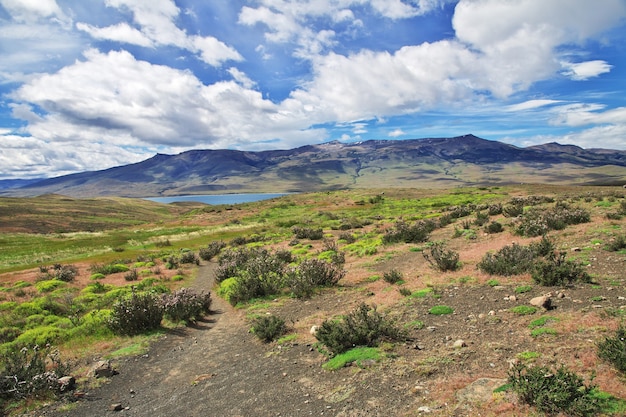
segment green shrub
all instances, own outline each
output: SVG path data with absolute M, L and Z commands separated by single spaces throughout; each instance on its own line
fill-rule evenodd
M 34 346 L 21 349 L 10 349 L 3 353 L 3 359 L 0 365 L 0 399 L 6 400 L 11 399 L 23 399 L 35 394 L 46 392 L 59 393 L 61 388 L 58 379 L 69 374 L 69 365 L 61 360 L 58 352 L 49 347 Z
M 401 295 L 407 297 L 411 295 L 412 293 L 413 292 L 409 289 L 404 287 L 402 287 L 398 290 Z
M 78 274 L 78 269 L 73 265 L 55 265 L 54 268 L 53 277 L 58 280 L 66 282 L 70 282 L 74 280 L 74 279 Z
M 392 340 L 400 340 L 406 336 L 403 330 L 398 327 L 384 316 L 376 311 L 375 307 L 370 307 L 363 303 L 340 320 L 325 320 L 318 329 L 315 336 L 333 355 L 343 353 L 356 346 L 364 346 L 375 347 L 383 340 L 387 339 Z
M 92 280 L 97 280 L 104 279 L 105 277 L 105 275 L 101 273 L 95 273 L 90 276 L 91 281 Z
M 515 243 L 503 247 L 495 253 L 486 253 L 476 267 L 486 273 L 493 275 L 509 276 L 522 274 L 530 271 L 534 265 L 536 256 L 534 251 L 529 247 L 519 245 Z
M 502 208 L 502 213 L 505 217 L 514 218 L 518 217 L 522 215 L 524 211 L 524 205 L 522 204 L 508 204 Z
M 287 275 L 286 284 L 297 298 L 307 298 L 312 295 L 316 287 L 333 286 L 337 284 L 345 275 L 345 270 L 340 266 L 336 264 L 313 258 L 305 260 L 294 269 L 291 269 Z
M 434 306 L 430 309 L 429 310 L 429 314 L 436 315 L 444 315 L 451 314 L 455 311 L 450 307 L 445 305 L 436 305 L 438 306 Z
M 36 283 L 35 286 L 39 292 L 44 293 L 48 293 L 53 291 L 58 288 L 66 285 L 64 282 L 55 278 L 55 279 L 48 280 L 42 281 Z
M 226 247 L 226 243 L 222 241 L 213 241 L 205 248 L 201 248 L 199 251 L 199 257 L 205 261 L 209 261 L 220 254 L 221 251 Z
M 622 373 L 626 373 L 626 328 L 621 326 L 619 327 L 614 336 L 607 337 L 602 341 L 598 342 L 597 347 L 597 353 L 599 358 L 609 363 Z
M 403 276 L 401 272 L 395 269 L 390 270 L 392 271 L 387 271 L 383 273 L 383 280 L 388 283 L 393 284 L 394 284 L 402 280 L 403 280 Z
M 164 311 L 160 298 L 156 295 L 152 293 L 140 293 L 133 291 L 130 296 L 125 297 L 115 303 L 112 308 L 110 317 L 108 322 L 108 326 L 114 333 L 124 335 L 136 335 L 151 330 L 159 328 L 163 317 Z
M 284 320 L 278 316 L 270 315 L 254 318 L 251 330 L 258 338 L 264 342 L 269 343 L 285 334 L 287 328 Z
M 581 377 L 562 366 L 556 370 L 545 367 L 534 366 L 530 367 L 524 364 L 516 364 L 508 373 L 508 384 L 523 403 L 536 407 L 538 411 L 551 415 L 562 413 L 569 416 L 583 417 L 592 416 L 599 412 L 601 408 L 601 401 L 595 393 L 596 389 L 595 385 L 586 385 Z
M 489 214 L 478 211 L 477 213 L 476 211 L 476 217 L 474 221 L 474 224 L 478 226 L 482 226 L 486 224 L 489 220 Z
M 445 248 L 444 244 L 440 242 L 437 242 L 422 252 L 425 259 L 433 266 L 437 269 L 443 272 L 456 270 L 460 267 L 459 260 L 459 253 L 453 250 Z
M 200 261 L 199 259 L 194 252 L 190 251 L 185 251 L 180 254 L 179 262 L 182 264 L 194 264 L 199 265 Z
M 164 312 L 164 316 L 173 322 L 187 321 L 187 322 L 199 319 L 202 315 L 210 312 L 211 301 L 210 294 L 202 292 L 198 293 L 188 288 L 182 288 L 172 293 L 163 295 L 162 300 Z
M 90 267 L 90 271 L 94 274 L 110 275 L 111 274 L 129 271 L 129 267 L 123 264 L 119 263 L 113 263 L 111 264 L 94 264 Z
M 135 269 L 133 268 L 124 275 L 124 279 L 127 281 L 137 281 L 138 279 L 138 274 L 137 269 Z
M 431 232 L 436 229 L 436 223 L 431 220 L 426 221 L 420 221 L 412 225 L 410 225 L 403 221 L 399 221 L 395 224 L 394 228 L 386 232 L 383 237 L 383 243 L 388 244 L 403 242 L 406 243 L 418 243 L 427 241 Z
M 619 235 L 614 238 L 607 246 L 607 250 L 615 252 L 619 251 L 623 249 L 626 249 L 626 235 Z
M 321 240 L 324 236 L 322 228 L 316 229 L 312 229 L 312 228 L 293 226 L 292 231 L 296 238 L 300 239 Z
M 558 286 L 575 282 L 589 283 L 591 279 L 590 275 L 586 272 L 581 264 L 576 262 L 565 259 L 565 252 L 552 254 L 544 260 L 539 261 L 534 267 L 532 273 L 533 280 L 538 284 L 545 286 Z
M 491 234 L 499 233 L 503 231 L 504 229 L 503 225 L 497 221 L 493 221 L 487 225 L 484 229 L 486 233 Z
M 529 210 L 522 216 L 521 220 L 516 229 L 517 234 L 531 237 L 544 235 L 551 230 L 560 230 L 565 228 L 566 226 L 589 222 L 591 220 L 589 212 L 583 208 L 571 207 L 564 203 L 558 203 L 551 209 L 536 208 Z

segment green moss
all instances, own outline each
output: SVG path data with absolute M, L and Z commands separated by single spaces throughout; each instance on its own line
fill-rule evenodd
M 521 305 L 512 308 L 508 311 L 510 311 L 515 314 L 520 315 L 529 315 L 533 314 L 537 311 L 536 307 Z
M 57 288 L 66 286 L 66 283 L 62 281 L 54 279 L 50 280 L 41 281 L 36 283 L 35 286 L 38 291 L 42 293 L 47 293 L 51 292 Z
M 454 311 L 451 307 L 443 305 L 438 305 L 433 307 L 429 310 L 429 314 L 436 315 L 443 315 L 452 314 Z

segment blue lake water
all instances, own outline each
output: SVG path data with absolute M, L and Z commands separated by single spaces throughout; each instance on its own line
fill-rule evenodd
M 254 194 L 251 193 L 247 194 L 234 194 L 212 195 L 187 195 L 167 197 L 144 198 L 147 200 L 166 204 L 176 202 L 199 202 L 211 205 L 236 204 L 252 202 L 285 196 L 289 194 L 283 193 L 264 193 Z

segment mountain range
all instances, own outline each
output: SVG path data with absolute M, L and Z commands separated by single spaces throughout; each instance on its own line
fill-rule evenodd
M 0 195 L 11 196 L 33 196 L 52 193 L 76 197 L 116 196 L 131 197 L 146 197 L 200 194 L 287 192 L 303 192 L 358 188 L 387 188 L 392 187 L 449 188 L 465 186 L 503 185 L 517 183 L 536 183 L 574 185 L 626 185 L 626 151 L 602 149 L 585 149 L 575 146 L 552 143 L 522 148 L 496 141 L 482 139 L 470 134 L 457 137 L 402 140 L 371 140 L 353 143 L 330 142 L 287 150 L 275 150 L 254 152 L 233 150 L 193 150 L 174 155 L 159 154 L 141 162 L 99 171 L 84 172 L 46 179 L 2 191 Z

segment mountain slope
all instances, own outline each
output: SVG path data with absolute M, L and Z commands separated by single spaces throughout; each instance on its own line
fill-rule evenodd
M 528 182 L 560 184 L 626 184 L 626 152 L 597 149 L 586 150 L 575 146 L 552 143 L 525 148 L 465 135 L 460 137 L 405 140 L 373 140 L 346 144 L 335 142 L 306 146 L 290 150 L 253 152 L 226 150 L 194 150 L 175 155 L 160 154 L 141 162 L 100 171 L 79 173 L 45 180 L 4 193 L 16 196 L 29 196 L 54 193 L 78 197 L 105 196 L 109 195 L 137 197 L 189 194 L 247 192 L 300 192 L 349 188 L 398 187 L 444 187 Z

